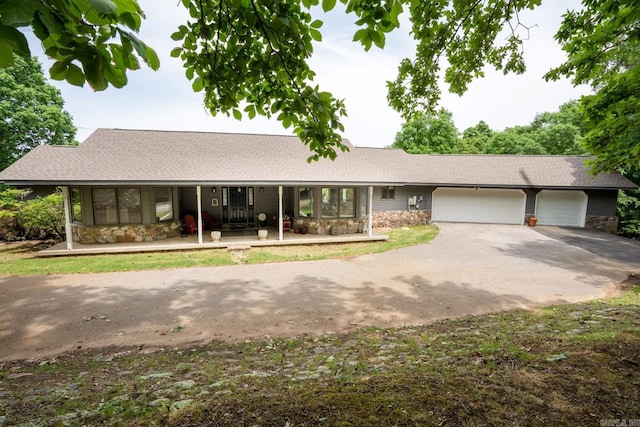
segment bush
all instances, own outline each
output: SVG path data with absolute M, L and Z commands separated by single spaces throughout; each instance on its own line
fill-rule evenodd
M 52 239 L 60 241 L 65 239 L 64 218 L 64 211 L 62 194 L 58 191 L 43 198 L 39 197 L 31 200 L 26 200 L 31 190 L 6 189 L 0 192 L 0 240 L 9 241 L 29 239 Z
M 629 237 L 640 237 L 640 188 L 633 190 L 624 190 L 619 192 L 617 214 L 620 220 L 619 231 L 622 235 Z M 640 168 L 635 168 L 624 171 L 620 171 L 622 174 L 633 182 L 640 183 Z

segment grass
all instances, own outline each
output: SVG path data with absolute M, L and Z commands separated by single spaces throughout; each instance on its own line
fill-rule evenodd
M 640 285 L 619 296 L 581 304 L 556 306 L 530 311 L 520 310 L 439 322 L 433 325 L 395 329 L 366 328 L 349 334 L 256 341 L 234 344 L 213 343 L 207 346 L 147 351 L 139 349 L 105 349 L 99 352 L 75 352 L 45 361 L 0 364 L 0 424 L 15 425 L 206 425 L 227 426 L 248 425 L 277 426 L 510 425 L 623 425 L 612 420 L 625 420 L 626 425 L 640 418 Z
M 259 247 L 253 248 L 241 257 L 234 257 L 225 249 L 208 249 L 189 251 L 181 251 L 129 254 L 90 255 L 52 258 L 36 257 L 32 246 L 28 244 L 19 245 L 13 244 L 0 249 L 0 256 L 4 261 L 0 266 L 0 275 L 26 275 L 90 273 L 213 266 L 228 265 L 239 263 L 259 263 L 325 259 L 330 258 L 354 256 L 371 253 L 382 252 L 397 248 L 428 242 L 436 236 L 438 231 L 436 226 L 414 226 L 388 230 L 388 241 L 318 245 Z

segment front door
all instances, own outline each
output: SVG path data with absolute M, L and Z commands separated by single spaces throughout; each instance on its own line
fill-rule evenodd
M 228 200 L 228 204 L 223 202 L 223 214 L 225 222 L 231 224 L 246 224 L 252 222 L 254 205 L 253 194 L 253 187 L 226 187 L 222 189 L 226 193 L 223 197 L 223 201 Z
M 247 208 L 246 187 L 229 187 L 230 195 L 230 223 L 247 223 Z

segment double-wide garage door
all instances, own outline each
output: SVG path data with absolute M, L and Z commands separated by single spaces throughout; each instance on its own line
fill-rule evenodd
M 522 190 L 514 189 L 454 188 L 441 188 L 434 190 L 432 198 L 432 221 L 484 223 L 523 224 L 525 215 L 526 201 L 526 195 Z M 549 225 L 583 227 L 585 222 L 588 198 L 584 191 L 566 190 L 542 190 L 536 195 L 535 213 L 539 225 Z
M 440 188 L 434 190 L 432 198 L 432 221 L 484 223 L 523 224 L 525 215 L 526 195 L 522 190 L 514 189 L 454 188 Z

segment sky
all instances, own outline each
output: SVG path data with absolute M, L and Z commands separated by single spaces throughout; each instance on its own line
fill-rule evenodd
M 128 73 L 129 83 L 122 89 L 110 88 L 102 92 L 95 92 L 87 85 L 81 89 L 62 82 L 49 81 L 59 88 L 78 131 L 76 139 L 81 142 L 97 128 L 113 128 L 247 133 L 290 134 L 278 121 L 259 117 L 240 121 L 220 115 L 214 117 L 203 107 L 202 94 L 193 92 L 179 58 L 170 58 L 169 53 L 178 44 L 170 39 L 170 34 L 189 18 L 178 0 L 138 0 L 147 17 L 138 36 L 157 51 L 161 61 L 160 70 L 155 72 L 142 65 L 141 69 Z M 313 18 L 324 20 L 322 43 L 316 44 L 309 66 L 317 72 L 315 82 L 324 90 L 345 101 L 348 117 L 343 120 L 345 127 L 344 135 L 354 146 L 383 147 L 391 145 L 403 122 L 399 114 L 389 107 L 386 98 L 386 82 L 395 79 L 398 65 L 403 58 L 412 56 L 415 43 L 409 35 L 410 28 L 406 19 L 400 29 L 389 36 L 384 51 L 374 47 L 368 52 L 352 40 L 355 31 L 354 18 L 335 10 L 327 14 L 320 13 Z M 524 49 L 528 71 L 522 76 L 507 75 L 491 70 L 486 70 L 486 76 L 471 83 L 468 92 L 461 97 L 447 92 L 444 85 L 440 106 L 452 112 L 454 122 L 460 132 L 484 120 L 494 131 L 530 123 L 538 112 L 556 111 L 561 104 L 587 93 L 587 87 L 575 87 L 568 81 L 546 82 L 541 78 L 547 71 L 563 62 L 564 54 L 553 38 L 564 11 L 580 6 L 577 0 L 545 1 L 542 7 L 520 16 L 520 21 L 531 27 Z M 37 39 L 30 35 L 30 46 L 33 54 L 39 56 L 46 74 L 53 62 L 44 55 Z

